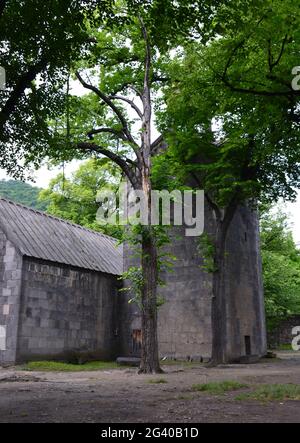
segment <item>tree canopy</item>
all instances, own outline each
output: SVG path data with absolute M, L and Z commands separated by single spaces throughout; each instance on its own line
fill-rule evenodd
M 96 0 L 73 0 L 45 2 L 34 0 L 19 1 L 11 0 L 1 1 L 0 16 L 0 66 L 6 70 L 6 89 L 0 92 L 0 148 L 2 153 L 0 166 L 10 173 L 21 173 L 24 165 L 24 154 L 30 151 L 33 144 L 41 149 L 49 141 L 48 120 L 55 117 L 58 112 L 65 106 L 65 87 L 71 62 L 75 54 L 82 54 L 87 47 L 92 43 L 86 21 L 98 23 L 111 12 L 112 2 L 108 0 L 101 1 L 101 8 Z
M 281 210 L 275 212 L 269 211 L 264 211 L 261 216 L 261 240 L 265 302 L 267 322 L 268 330 L 272 330 L 282 320 L 292 314 L 299 314 L 300 310 L 300 251 L 296 246 L 292 236 L 288 222 L 288 216 Z
M 46 207 L 46 212 L 53 215 L 81 225 L 91 229 L 99 231 L 117 238 L 121 238 L 122 234 L 122 229 L 117 226 L 112 226 L 108 225 L 104 226 L 99 225 L 96 220 L 97 211 L 99 207 L 97 200 L 98 193 L 105 188 L 116 192 L 120 181 L 120 172 L 105 159 L 99 160 L 91 159 L 83 163 L 79 167 L 69 178 L 65 177 L 63 173 L 58 174 L 56 178 L 52 179 L 47 189 L 41 190 L 38 197 L 38 202 Z

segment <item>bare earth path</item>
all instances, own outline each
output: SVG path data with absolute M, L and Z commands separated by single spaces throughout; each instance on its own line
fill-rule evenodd
M 269 402 L 265 404 L 255 401 L 238 401 L 234 398 L 241 392 L 231 392 L 219 397 L 190 390 L 193 384 L 206 383 L 211 381 L 234 380 L 253 386 L 266 383 L 300 383 L 300 352 L 296 355 L 280 361 L 269 360 L 255 365 L 230 365 L 213 369 L 208 369 L 201 365 L 190 366 L 165 366 L 166 373 L 161 376 L 153 376 L 137 375 L 135 369 L 88 372 L 27 372 L 14 369 L 0 369 L 0 422 L 87 422 L 110 423 L 118 422 L 125 423 L 173 422 L 182 423 L 233 422 L 300 422 L 300 401 Z M 162 377 L 168 383 L 156 384 L 148 382 Z

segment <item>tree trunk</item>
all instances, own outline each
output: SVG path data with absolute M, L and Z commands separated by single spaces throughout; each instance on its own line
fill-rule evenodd
M 228 362 L 227 361 L 226 354 L 226 311 L 225 272 L 225 263 L 226 259 L 225 252 L 226 233 L 223 228 L 221 222 L 217 229 L 215 245 L 215 270 L 213 274 L 213 293 L 211 311 L 212 337 L 212 352 L 211 365 L 216 365 Z
M 142 243 L 142 263 L 143 279 L 142 302 L 142 353 L 141 358 L 140 373 L 161 373 L 162 371 L 160 367 L 158 349 L 157 326 L 157 282 L 158 278 L 157 257 L 157 251 L 154 234 L 151 227 L 144 228 Z
M 233 197 L 228 206 L 222 210 L 208 198 L 208 201 L 215 214 L 216 222 L 215 247 L 214 260 L 213 285 L 213 291 L 211 310 L 212 340 L 212 355 L 210 365 L 213 366 L 224 363 L 228 363 L 227 346 L 227 318 L 226 275 L 226 241 L 229 228 L 238 208 L 239 200 L 239 193 L 237 192 Z

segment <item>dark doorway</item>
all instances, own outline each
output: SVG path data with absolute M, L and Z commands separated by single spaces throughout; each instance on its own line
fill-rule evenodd
M 250 356 L 251 354 L 251 337 L 249 336 L 245 336 L 245 346 L 246 356 Z
M 141 348 L 142 334 L 140 329 L 135 329 L 133 330 L 132 331 L 132 355 L 135 356 L 139 357 L 141 353 Z

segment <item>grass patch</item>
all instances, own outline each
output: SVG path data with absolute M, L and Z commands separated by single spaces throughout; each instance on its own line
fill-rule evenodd
M 115 362 L 110 362 L 96 361 L 90 362 L 83 364 L 72 364 L 60 362 L 50 361 L 32 361 L 34 362 L 29 362 L 23 366 L 22 365 L 22 370 L 32 371 L 53 372 L 59 371 L 64 372 L 94 371 L 99 370 L 119 369 L 121 366 Z M 123 368 L 126 366 L 122 366 Z
M 210 394 L 223 395 L 225 392 L 237 390 L 248 387 L 247 385 L 234 381 L 223 381 L 221 382 L 213 382 L 205 384 L 197 384 L 192 386 L 192 390 L 200 392 L 206 392 Z
M 293 351 L 292 346 L 291 344 L 281 344 L 277 349 L 277 350 L 282 351 Z
M 168 383 L 166 379 L 162 378 L 158 378 L 156 379 L 152 379 L 148 380 L 148 383 L 153 384 L 163 384 Z
M 236 397 L 236 400 L 256 400 L 264 402 L 269 401 L 299 400 L 300 400 L 300 385 L 294 384 L 274 384 L 270 385 L 265 385 L 258 387 L 252 392 L 243 393 Z

